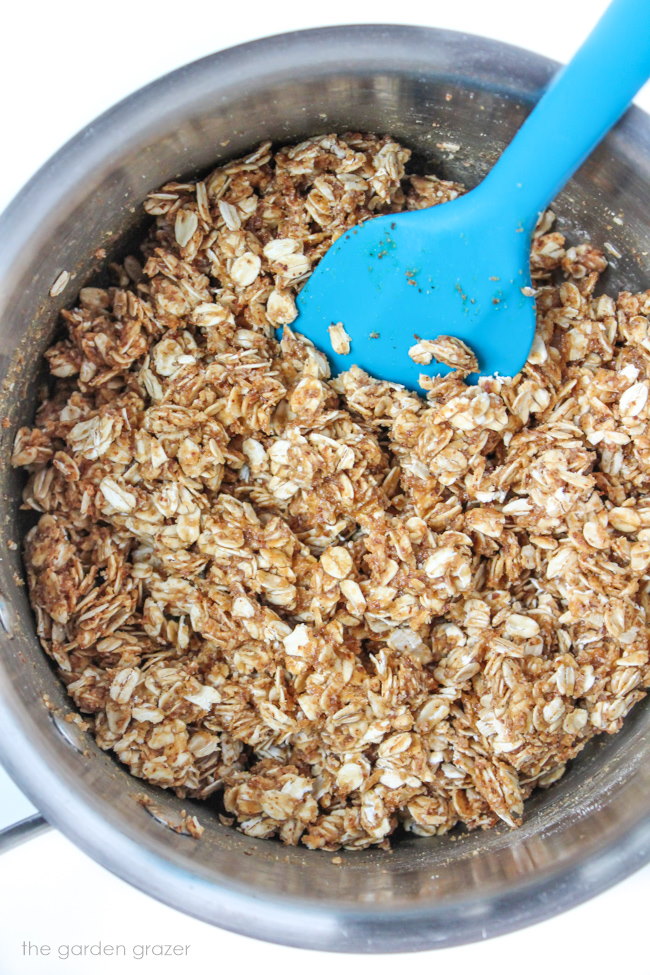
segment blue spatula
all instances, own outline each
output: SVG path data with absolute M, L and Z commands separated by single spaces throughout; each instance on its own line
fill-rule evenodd
M 489 174 L 476 189 L 452 201 L 426 209 L 373 218 L 347 232 L 333 244 L 316 267 L 298 297 L 299 316 L 294 327 L 328 355 L 334 374 L 357 365 L 377 377 L 418 389 L 418 375 L 445 373 L 449 368 L 434 362 L 426 367 L 413 362 L 407 352 L 419 340 L 448 335 L 462 339 L 477 355 L 481 375 L 513 376 L 527 360 L 535 329 L 535 309 L 529 270 L 530 238 L 539 215 L 623 112 L 650 74 L 650 0 L 614 0 L 579 51 L 553 82 Z M 327 327 L 341 322 L 352 343 L 348 355 L 333 353 Z

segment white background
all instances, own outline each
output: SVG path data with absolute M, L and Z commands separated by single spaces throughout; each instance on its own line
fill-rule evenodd
M 0 210 L 27 179 L 68 138 L 120 98 L 163 73 L 215 50 L 271 33 L 326 24 L 365 22 L 396 22 L 445 27 L 489 36 L 523 46 L 560 60 L 567 60 L 605 7 L 605 0 L 454 0 L 448 3 L 414 0 L 401 5 L 381 0 L 248 0 L 191 0 L 184 2 L 130 0 L 30 2 L 13 0 L 1 14 L 0 80 L 3 152 L 0 156 Z M 219 972 L 269 972 L 352 973 L 367 965 L 375 975 L 384 975 L 403 965 L 413 972 L 427 972 L 435 966 L 453 967 L 454 975 L 517 971 L 532 975 L 578 971 L 599 975 L 612 971 L 650 974 L 650 959 L 646 957 L 650 866 L 602 896 L 558 918 L 490 942 L 405 957 L 332 956 L 263 944 L 211 928 L 154 902 L 100 868 L 54 831 L 3 856 L 0 862 L 0 975 L 50 975 L 95 972 L 187 973 L 197 969 Z M 187 960 L 56 959 L 57 946 L 101 941 L 130 945 L 165 942 L 191 945 Z M 30 809 L 0 770 L 0 826 Z M 26 940 L 53 948 L 50 958 L 24 957 L 20 944 Z M 648 86 L 637 100 L 650 110 Z

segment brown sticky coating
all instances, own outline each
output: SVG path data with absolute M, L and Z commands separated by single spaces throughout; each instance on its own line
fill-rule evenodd
M 188 797 L 205 798 L 222 789 L 227 814 L 249 835 L 331 850 L 383 844 L 398 825 L 421 835 L 520 821 L 531 790 L 554 783 L 592 735 L 615 731 L 648 685 L 647 589 L 650 552 L 649 294 L 595 295 L 604 255 L 589 245 L 568 248 L 547 214 L 534 241 L 531 264 L 537 292 L 538 330 L 528 364 L 513 380 L 489 378 L 469 387 L 461 376 L 473 366 L 472 352 L 447 336 L 423 353 L 451 357 L 459 372 L 423 381 L 425 397 L 351 369 L 332 381 L 325 356 L 287 328 L 280 344 L 274 327 L 295 320 L 294 295 L 334 238 L 374 214 L 433 205 L 457 196 L 463 188 L 432 176 L 407 176 L 408 151 L 386 138 L 351 134 L 321 137 L 272 153 L 270 146 L 219 168 L 200 183 L 169 184 L 146 199 L 145 210 L 156 218 L 141 255 L 114 267 L 114 287 L 82 289 L 77 307 L 63 313 L 67 334 L 46 353 L 55 384 L 31 428 L 19 430 L 12 462 L 30 472 L 23 501 L 41 517 L 26 539 L 25 558 L 40 640 L 102 748 L 112 750 L 134 775 Z

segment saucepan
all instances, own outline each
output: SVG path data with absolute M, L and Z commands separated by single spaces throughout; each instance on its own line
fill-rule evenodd
M 30 181 L 2 217 L 0 233 L 0 407 L 2 444 L 0 470 L 0 759 L 45 819 L 114 873 L 169 905 L 223 928 L 290 945 L 340 951 L 389 952 L 447 946 L 499 934 L 563 911 L 610 886 L 650 859 L 650 708 L 640 703 L 617 736 L 592 741 L 559 783 L 531 798 L 523 827 L 430 838 L 400 837 L 392 849 L 330 854 L 247 837 L 222 824 L 208 804 L 191 808 L 206 829 L 200 840 L 172 830 L 187 802 L 135 780 L 73 720 L 64 690 L 37 642 L 19 555 L 25 515 L 20 509 L 22 477 L 8 465 L 15 429 L 31 422 L 41 371 L 39 360 L 56 326 L 57 314 L 96 271 L 102 247 L 109 255 L 123 253 L 143 225 L 140 204 L 147 192 L 171 179 L 197 175 L 269 138 L 282 144 L 324 131 L 365 130 L 390 133 L 413 149 L 414 163 L 472 187 L 490 169 L 558 66 L 531 53 L 477 37 L 418 27 L 363 26 L 320 29 L 276 36 L 212 55 L 166 76 L 121 102 L 74 138 Z M 555 205 L 560 227 L 576 244 L 587 239 L 610 250 L 607 288 L 641 289 L 650 285 L 650 118 L 633 108 L 572 180 Z M 21 835 L 42 827 L 42 818 L 16 828 Z

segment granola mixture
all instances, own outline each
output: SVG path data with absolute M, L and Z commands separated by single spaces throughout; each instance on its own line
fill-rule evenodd
M 461 822 L 471 828 L 520 823 L 526 799 L 535 787 L 551 785 L 593 734 L 615 732 L 650 682 L 646 617 L 650 554 L 650 293 L 594 296 L 606 258 L 591 245 L 568 247 L 548 214 L 538 228 L 531 256 L 540 323 L 528 364 L 513 380 L 489 378 L 469 387 L 461 378 L 473 364 L 472 351 L 448 338 L 421 341 L 414 355 L 447 357 L 459 370 L 424 382 L 426 397 L 352 369 L 331 381 L 326 357 L 287 327 L 279 344 L 273 327 L 295 320 L 294 295 L 335 236 L 371 215 L 445 202 L 463 189 L 433 176 L 404 175 L 409 152 L 384 136 L 322 136 L 273 154 L 268 144 L 197 183 L 167 184 L 144 203 L 155 224 L 143 245 L 144 266 L 133 256 L 113 268 L 115 286 L 82 288 L 77 307 L 63 313 L 67 333 L 46 352 L 54 382 L 30 427 L 18 432 L 12 462 L 30 471 L 23 502 L 41 515 L 26 539 L 25 558 L 40 640 L 102 748 L 110 750 L 139 778 L 201 800 L 221 789 L 226 812 L 246 834 L 329 850 L 383 844 L 398 825 L 419 835 L 441 834 Z

